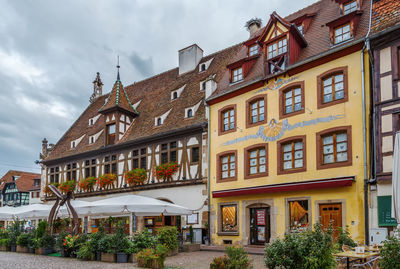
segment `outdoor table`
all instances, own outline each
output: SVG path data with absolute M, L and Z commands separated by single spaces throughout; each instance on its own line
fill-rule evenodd
M 346 259 L 347 264 L 346 268 L 350 269 L 350 258 L 359 259 L 365 259 L 377 256 L 379 256 L 379 253 L 377 252 L 373 252 L 357 253 L 354 251 L 344 251 L 346 252 L 341 252 L 333 254 L 334 256 L 341 257 L 345 257 Z
M 379 247 L 367 246 L 365 247 L 365 251 L 374 252 L 380 252 L 380 248 Z

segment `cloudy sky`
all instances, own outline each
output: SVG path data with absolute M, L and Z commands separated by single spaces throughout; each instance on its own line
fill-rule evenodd
M 178 63 L 178 50 L 196 42 L 203 49 L 205 54 L 209 54 L 245 40 L 249 35 L 243 25 L 251 18 L 258 17 L 266 23 L 270 13 L 276 10 L 281 16 L 285 16 L 316 1 L 314 0 L 197 0 L 186 1 L 161 0 L 157 1 L 111 0 L 62 1 L 46 0 L 0 0 L 0 176 L 10 169 L 40 172 L 39 166 L 34 164 L 41 149 L 41 140 L 45 137 L 52 143 L 56 143 L 63 134 L 86 107 L 93 88 L 93 83 L 96 72 L 100 72 L 104 84 L 102 93 L 109 92 L 116 77 L 116 57 L 120 54 L 121 78 L 125 86 L 175 67 Z

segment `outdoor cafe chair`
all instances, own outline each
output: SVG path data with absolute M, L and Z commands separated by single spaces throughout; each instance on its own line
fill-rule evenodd
M 353 263 L 352 268 L 364 268 L 377 269 L 380 257 L 377 257 L 373 258 L 364 263 L 358 264 L 354 264 Z

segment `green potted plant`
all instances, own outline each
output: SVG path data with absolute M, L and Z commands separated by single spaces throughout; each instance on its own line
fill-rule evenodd
M 81 244 L 79 249 L 77 252 L 77 257 L 78 259 L 87 260 L 93 260 L 95 255 L 94 254 L 92 246 L 93 245 L 89 243 L 91 242 L 86 242 L 82 244 Z
M 179 246 L 178 239 L 178 231 L 176 227 L 174 226 L 167 226 L 160 228 L 158 231 L 158 243 L 161 244 L 165 245 L 168 249 L 169 251 L 168 255 L 170 256 L 175 255 L 178 253 L 178 244 Z
M 12 252 L 16 252 L 17 240 L 18 236 L 22 233 L 23 227 L 23 221 L 21 221 L 17 218 L 8 228 L 9 234 L 9 240 L 10 248 Z
M 28 245 L 32 243 L 31 242 L 33 239 L 33 235 L 29 233 L 21 233 L 17 238 L 17 242 L 16 240 L 17 246 L 17 252 L 24 253 L 28 253 Z
M 116 262 L 116 257 L 113 246 L 113 239 L 111 235 L 105 235 L 99 242 L 99 250 L 100 248 L 102 252 L 101 255 L 101 261 L 104 262 Z
M 10 251 L 10 249 L 9 238 L 3 238 L 1 239 L 0 240 L 0 250 L 3 251 Z
M 400 263 L 400 239 L 396 237 L 390 237 L 382 243 L 384 243 L 384 244 L 380 252 L 381 259 L 379 262 L 379 268 L 385 269 L 398 268 L 398 267 Z
M 41 250 L 39 250 L 40 254 L 45 255 L 47 255 L 53 253 L 54 250 L 55 240 L 49 233 L 45 232 L 43 236 L 39 239 L 39 246 Z
M 145 169 L 141 168 L 137 168 L 130 171 L 126 172 L 125 177 L 126 182 L 130 185 L 129 186 L 143 185 L 147 178 L 147 172 Z
M 97 261 L 101 261 L 101 255 L 102 251 L 105 251 L 100 244 L 100 240 L 105 236 L 104 226 L 102 225 L 100 225 L 97 232 L 91 234 L 90 239 L 90 243 L 92 247 L 93 251 L 95 255 L 95 260 Z
M 155 248 L 155 249 L 150 248 L 142 250 L 137 253 L 136 257 L 138 264 L 139 267 L 142 267 L 156 269 L 160 269 L 164 268 L 164 263 L 167 256 L 168 250 L 168 249 L 165 245 L 161 244 L 157 244 Z
M 34 236 L 33 234 L 32 239 L 28 245 L 28 252 L 32 254 L 35 254 L 35 250 L 39 247 L 39 243 L 38 239 L 34 237 Z

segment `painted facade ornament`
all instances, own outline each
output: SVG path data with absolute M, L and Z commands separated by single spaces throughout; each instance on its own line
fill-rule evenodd
M 307 126 L 314 125 L 321 123 L 331 122 L 331 121 L 344 118 L 344 115 L 332 115 L 327 117 L 317 118 L 310 120 L 299 122 L 294 124 L 290 124 L 287 119 L 280 122 L 278 122 L 273 118 L 267 125 L 263 125 L 259 127 L 258 131 L 254 134 L 241 137 L 223 143 L 223 146 L 231 145 L 252 139 L 256 139 L 260 138 L 266 142 L 270 142 L 279 140 L 285 135 L 286 131 L 290 131 L 298 128 L 302 128 Z
M 295 76 L 293 77 L 292 77 L 285 79 L 280 78 L 276 81 L 272 80 L 264 87 L 256 91 L 256 93 L 259 93 L 264 92 L 270 90 L 277 90 L 282 87 L 282 86 L 299 78 L 299 76 Z

